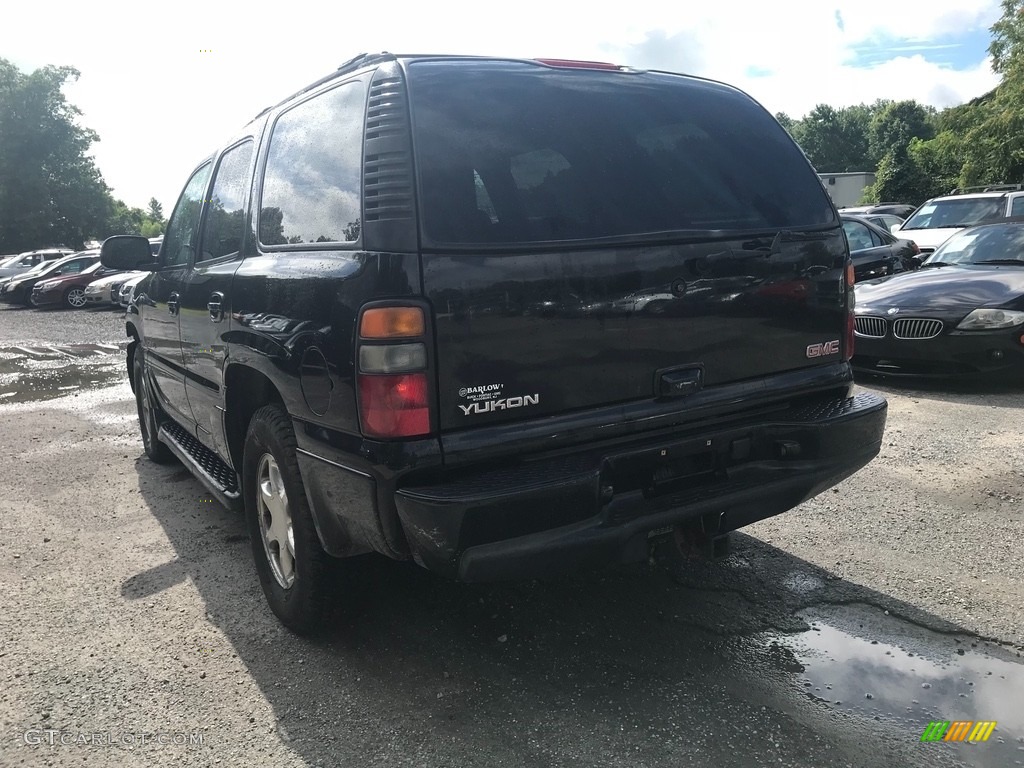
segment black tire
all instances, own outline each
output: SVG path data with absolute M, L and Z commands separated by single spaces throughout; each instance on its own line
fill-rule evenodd
M 322 630 L 330 606 L 328 598 L 338 562 L 323 550 L 308 505 L 296 457 L 296 441 L 290 420 L 280 406 L 268 405 L 257 410 L 250 422 L 244 448 L 242 472 L 242 490 L 246 517 L 257 572 L 269 606 L 282 624 L 298 634 L 307 635 Z M 289 544 L 282 551 L 282 535 Z
M 167 445 L 160 441 L 157 437 L 159 418 L 158 406 L 153 399 L 142 348 L 137 345 L 133 357 L 133 373 L 135 394 L 142 438 L 145 452 L 149 459 L 158 464 L 165 464 L 173 462 L 175 457 Z

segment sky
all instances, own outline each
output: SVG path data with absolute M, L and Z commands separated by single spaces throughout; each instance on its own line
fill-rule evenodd
M 709 77 L 742 88 L 770 110 L 800 118 L 820 102 L 839 107 L 880 99 L 914 99 L 941 109 L 981 95 L 999 83 L 988 58 L 989 28 L 1000 16 L 999 0 L 903 0 L 889 3 L 816 0 L 721 0 L 699 4 L 639 1 L 610 4 L 520 0 L 512 4 L 442 0 L 365 3 L 294 0 L 272 4 L 184 0 L 158 5 L 99 0 L 89 3 L 51 0 L 18 4 L 0 29 L 0 55 L 27 72 L 48 64 L 74 66 L 81 78 L 65 87 L 66 97 L 82 111 L 80 122 L 101 136 L 91 153 L 113 193 L 131 206 L 143 207 L 155 196 L 168 216 L 191 170 L 259 113 L 362 52 L 439 53 L 589 59 Z

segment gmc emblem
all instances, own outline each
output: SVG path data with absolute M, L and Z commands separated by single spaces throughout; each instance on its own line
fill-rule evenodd
M 840 344 L 839 340 L 833 340 L 823 343 L 809 345 L 806 349 L 806 354 L 807 358 L 813 358 L 837 354 L 840 352 Z

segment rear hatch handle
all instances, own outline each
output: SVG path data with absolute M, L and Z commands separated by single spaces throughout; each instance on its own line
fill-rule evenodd
M 703 366 L 697 365 L 663 371 L 659 371 L 657 375 L 657 392 L 660 397 L 678 397 L 690 395 L 700 391 L 703 385 L 704 377 Z

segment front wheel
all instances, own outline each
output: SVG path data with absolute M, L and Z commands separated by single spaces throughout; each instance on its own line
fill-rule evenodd
M 166 444 L 160 441 L 157 436 L 159 427 L 157 406 L 154 400 L 146 369 L 143 351 L 139 345 L 135 351 L 133 358 L 133 376 L 141 434 L 146 455 L 155 463 L 164 464 L 169 463 L 174 460 L 174 456 Z
M 63 298 L 63 302 L 66 307 L 73 309 L 78 309 L 84 307 L 86 303 L 84 288 L 78 287 L 72 287 L 65 291 Z
M 298 634 L 309 634 L 321 628 L 326 611 L 331 578 L 336 562 L 322 548 L 305 495 L 296 457 L 296 441 L 289 418 L 279 406 L 269 405 L 258 409 L 251 419 L 244 448 L 242 474 L 244 505 L 257 572 L 266 598 L 273 612 L 284 625 Z

